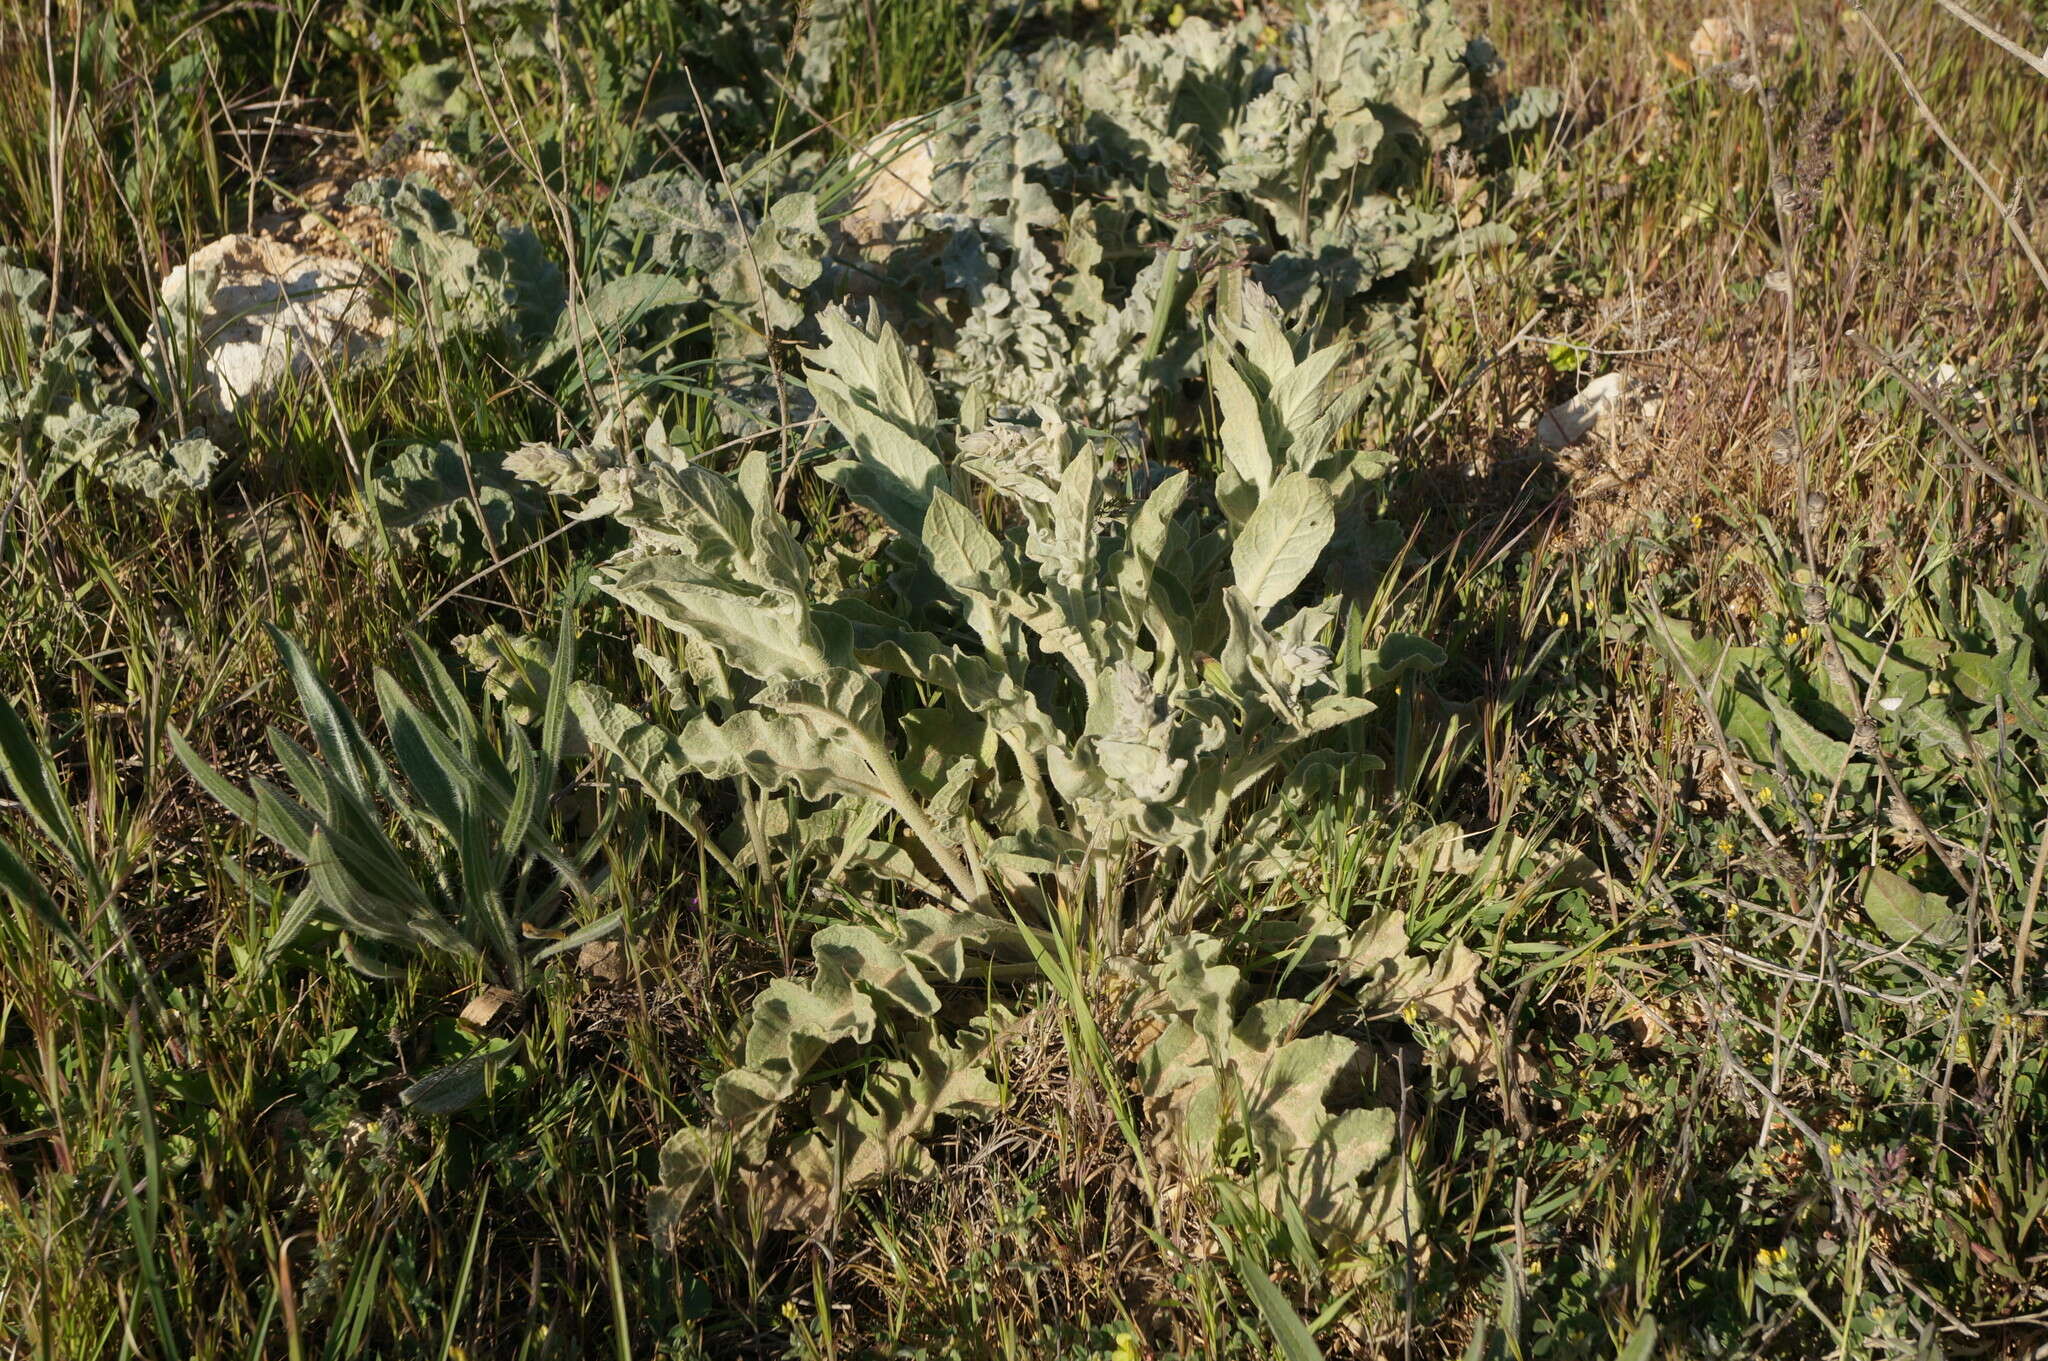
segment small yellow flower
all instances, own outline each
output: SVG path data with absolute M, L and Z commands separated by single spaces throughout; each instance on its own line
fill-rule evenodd
M 1178 28 L 1185 20 L 1187 16 L 1184 7 L 1177 3 L 1168 14 L 1167 19 L 1169 27 Z
M 1760 787 L 1756 796 L 1756 800 L 1759 805 L 1768 805 L 1774 801 L 1775 791 L 1773 786 L 1767 784 Z
M 1831 1139 L 1827 1146 L 1829 1157 L 1833 1159 L 1839 1159 L 1844 1151 L 1844 1146 L 1840 1141 Z
M 1763 1063 L 1767 1066 L 1774 1066 L 1776 1061 L 1776 1056 L 1775 1052 L 1767 1051 L 1763 1056 Z
M 1980 987 L 1972 989 L 1970 996 L 1970 1003 L 1973 1008 L 1982 1008 L 1988 1004 L 1989 996 L 1985 989 Z
M 1601 1264 L 1603 1270 L 1612 1273 L 1616 1268 L 1617 1264 L 1615 1256 L 1610 1252 L 1603 1259 Z
M 1704 522 L 1702 515 L 1694 514 L 1690 519 L 1691 528 L 1695 531 L 1699 531 L 1703 528 Z
M 1567 628 L 1570 624 L 1570 619 L 1569 614 L 1563 611 L 1559 611 L 1555 619 L 1555 625 L 1559 628 Z
M 1826 796 L 1823 791 L 1816 789 L 1809 792 L 1809 802 L 1816 807 L 1821 805 L 1825 802 Z
M 1717 840 L 1716 845 L 1719 851 L 1724 855 L 1731 854 L 1735 848 L 1734 842 L 1729 838 L 1724 836 Z
M 1914 1072 L 1908 1065 L 1901 1063 L 1896 1066 L 1896 1076 L 1901 1082 L 1913 1080 L 1915 1076 Z

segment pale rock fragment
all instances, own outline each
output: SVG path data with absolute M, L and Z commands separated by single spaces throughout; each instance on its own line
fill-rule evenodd
M 577 960 L 578 969 L 584 973 L 592 975 L 604 982 L 615 984 L 624 979 L 624 960 L 617 940 L 589 942 L 581 947 Z
M 1699 24 L 1688 42 L 1688 53 L 1696 70 L 1740 59 L 1744 49 L 1742 32 L 1730 18 L 1712 15 Z
M 1555 407 L 1539 420 L 1536 429 L 1537 438 L 1545 448 L 1556 451 L 1580 444 L 1619 414 L 1630 384 L 1626 375 L 1616 372 L 1596 378 L 1571 399 Z
M 1748 54 L 1748 45 L 1743 28 L 1733 19 L 1723 16 L 1713 16 L 1702 20 L 1688 42 L 1688 55 L 1695 71 L 1700 73 L 1743 60 Z M 1758 34 L 1762 50 L 1783 53 L 1793 46 L 1793 35 L 1781 27 L 1771 27 Z M 1741 88 L 1740 78 L 1730 82 Z
M 224 415 L 273 391 L 290 376 L 307 374 L 317 365 L 339 366 L 377 351 L 393 337 L 394 323 L 361 265 L 349 260 L 308 252 L 266 236 L 237 234 L 208 243 L 172 272 L 159 287 L 160 308 L 144 348 L 144 361 L 165 383 L 185 389 L 204 405 Z
M 516 1013 L 523 1004 L 519 994 L 495 985 L 486 985 L 463 1009 L 460 1019 L 463 1024 L 479 1030 L 488 1028 L 501 1012 L 509 1007 Z
M 937 205 L 931 189 L 934 168 L 933 131 L 925 117 L 902 119 L 879 132 L 850 157 L 852 169 L 868 177 L 839 225 L 849 239 L 863 247 L 892 247 L 905 219 L 932 210 Z

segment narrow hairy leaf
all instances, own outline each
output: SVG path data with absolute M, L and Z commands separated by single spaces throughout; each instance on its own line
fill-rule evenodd
M 321 898 L 315 889 L 308 887 L 295 895 L 270 935 L 262 955 L 263 967 L 267 968 L 275 964 L 284 951 L 289 948 L 317 914 L 321 905 Z
M 503 1051 L 491 1051 L 474 1055 L 430 1072 L 401 1091 L 400 1100 L 402 1104 L 422 1114 L 443 1115 L 456 1113 L 474 1104 L 486 1094 L 490 1070 L 507 1057 Z
M 1238 1251 L 1230 1254 L 1231 1263 L 1266 1324 L 1286 1361 L 1324 1361 L 1324 1356 L 1301 1316 L 1269 1276 Z
M 441 726 L 455 735 L 463 750 L 472 750 L 480 740 L 480 733 L 469 701 L 439 656 L 415 637 L 408 638 L 408 648 L 416 669 L 426 686 L 428 697 Z
M 376 789 L 389 782 L 381 760 L 372 751 L 355 718 L 323 680 L 297 641 L 272 625 L 266 627 L 297 692 L 303 711 L 323 757 L 339 774 L 345 786 L 366 804 Z
M 222 777 L 198 753 L 178 729 L 171 727 L 166 729 L 167 741 L 179 762 L 201 788 L 237 818 L 253 826 L 258 820 L 256 801 Z
M 454 746 L 398 687 L 393 677 L 380 669 L 375 676 L 375 690 L 400 771 L 410 787 L 445 834 L 452 836 L 459 825 L 467 798 L 462 772 L 440 753 Z
M 540 797 L 543 803 L 551 795 L 553 774 L 560 764 L 567 728 L 569 691 L 573 676 L 576 653 L 575 617 L 576 588 L 573 584 L 565 591 L 559 619 L 556 644 L 549 672 L 548 690 L 542 712 L 540 762 L 541 788 Z
M 621 910 L 606 914 L 587 925 L 536 951 L 531 958 L 532 962 L 538 963 L 604 938 L 616 932 L 623 924 L 625 913 Z

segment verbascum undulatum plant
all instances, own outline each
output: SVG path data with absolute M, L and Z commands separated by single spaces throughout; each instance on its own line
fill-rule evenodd
M 816 1227 L 864 1183 L 929 1162 L 920 1142 L 938 1118 L 986 1112 L 997 1100 L 993 1056 L 1053 976 L 1071 977 L 1074 933 L 1125 979 L 1118 992 L 1156 1035 L 1136 1058 L 1165 1163 L 1191 1176 L 1244 1175 L 1270 1204 L 1293 1203 L 1330 1242 L 1370 1238 L 1401 1218 L 1403 1183 L 1388 1116 L 1360 1104 L 1356 1040 L 1337 1029 L 1470 984 L 1469 955 L 1438 966 L 1410 956 L 1398 916 L 1353 929 L 1304 913 L 1280 949 L 1237 964 L 1197 926 L 1216 876 L 1280 873 L 1290 826 L 1280 809 L 1375 763 L 1314 750 L 1316 742 L 1373 712 L 1366 688 L 1429 659 L 1427 646 L 1407 639 L 1340 673 L 1329 650 L 1340 607 L 1312 589 L 1343 495 L 1375 467 L 1338 447 L 1346 403 L 1330 393 L 1334 357 L 1286 336 L 1270 303 L 1250 292 L 1215 344 L 1230 468 L 1205 507 L 1186 472 L 1134 489 L 1107 448 L 1046 410 L 959 436 L 908 349 L 885 323 L 827 312 L 805 383 L 844 445 L 821 475 L 886 531 L 876 562 L 849 572 L 781 511 L 765 454 L 751 454 L 732 476 L 682 463 L 617 464 L 535 447 L 520 461 L 527 476 L 625 527 L 630 543 L 597 574 L 600 588 L 675 639 L 640 649 L 657 708 L 581 683 L 568 700 L 583 738 L 656 803 L 705 837 L 698 789 L 722 782 L 740 793 L 732 834 L 708 843 L 732 874 L 783 873 L 792 859 L 852 910 L 811 937 L 809 974 L 771 983 L 756 1002 L 739 1064 L 715 1083 L 709 1117 L 667 1143 L 656 1212 L 668 1224 L 701 1197 L 739 1198 L 773 1225 Z M 819 1082 L 819 1062 L 841 1045 L 879 1053 L 859 1077 Z M 521 648 L 502 638 L 478 648 L 500 688 L 517 688 Z

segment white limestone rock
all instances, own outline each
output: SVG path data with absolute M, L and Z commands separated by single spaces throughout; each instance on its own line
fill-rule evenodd
M 1537 439 L 1547 450 L 1558 451 L 1580 444 L 1620 414 L 1629 388 L 1628 377 L 1616 371 L 1596 378 L 1570 400 L 1555 407 L 1542 417 L 1536 428 Z
M 872 138 L 849 158 L 852 168 L 868 177 L 839 225 L 848 238 L 863 248 L 886 250 L 895 243 L 902 223 L 908 218 L 933 210 L 937 205 L 931 189 L 935 160 L 932 140 L 935 129 L 929 116 L 898 120 Z
M 362 266 L 354 261 L 307 251 L 267 236 L 239 234 L 221 238 L 200 249 L 162 281 L 159 309 L 144 350 L 145 363 L 168 387 L 181 388 L 205 407 L 224 414 L 274 391 L 288 376 L 308 374 L 318 364 L 336 368 L 378 352 L 392 337 L 395 323 Z

